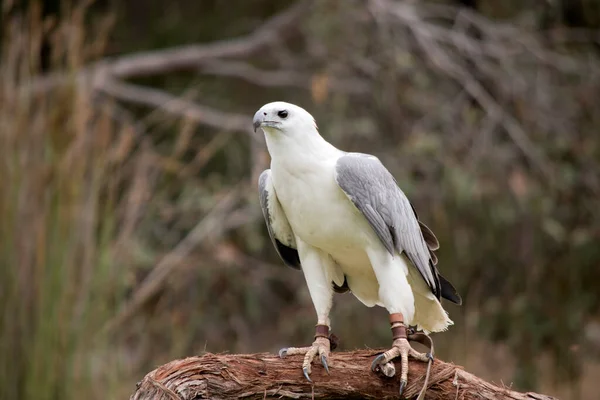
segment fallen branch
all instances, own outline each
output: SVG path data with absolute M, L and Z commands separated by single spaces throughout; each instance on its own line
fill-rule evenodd
M 130 400 L 162 399 L 177 400 L 206 399 L 230 399 L 234 398 L 255 399 L 275 398 L 352 399 L 398 398 L 399 378 L 386 378 L 370 371 L 370 365 L 378 350 L 360 350 L 351 352 L 333 352 L 331 358 L 331 375 L 327 374 L 320 365 L 315 364 L 312 371 L 313 385 L 303 377 L 300 367 L 302 356 L 291 356 L 285 359 L 267 353 L 234 355 L 210 354 L 173 361 L 158 368 L 146 375 L 138 385 Z M 491 384 L 453 364 L 437 360 L 433 364 L 425 399 L 471 399 L 552 400 L 550 396 L 530 392 L 521 393 Z M 418 394 L 424 381 L 426 364 L 411 360 L 408 386 L 405 391 L 406 398 L 412 398 Z

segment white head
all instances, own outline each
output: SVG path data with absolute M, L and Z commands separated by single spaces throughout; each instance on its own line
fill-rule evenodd
M 293 104 L 282 102 L 273 102 L 265 105 L 256 112 L 253 119 L 253 124 L 255 132 L 260 126 L 267 135 L 304 136 L 317 131 L 316 123 L 312 115 L 302 108 Z
M 322 138 L 318 131 L 314 118 L 307 111 L 300 107 L 286 102 L 273 102 L 263 106 L 255 113 L 253 121 L 254 130 L 262 128 L 265 134 L 266 143 L 270 154 L 273 159 L 285 160 L 291 163 L 299 163 L 301 159 L 312 158 L 322 158 L 338 150 Z

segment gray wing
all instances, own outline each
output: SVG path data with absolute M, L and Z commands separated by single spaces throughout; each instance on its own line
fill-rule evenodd
M 436 266 L 437 259 L 433 253 L 439 246 L 439 242 L 431 230 L 419 221 L 415 211 L 406 196 L 398 186 L 394 178 L 376 157 L 369 155 L 357 153 L 349 153 L 337 160 L 336 169 L 336 182 L 357 208 L 366 218 L 387 250 L 392 254 L 396 251 L 400 253 L 404 252 L 409 259 L 419 272 L 434 294 L 438 299 L 442 296 L 458 304 L 462 301 L 450 283 L 438 273 Z
M 294 235 L 286 216 L 278 200 L 271 178 L 271 170 L 267 169 L 260 174 L 259 181 L 259 198 L 263 214 L 271 240 L 278 254 L 287 266 L 297 269 L 301 269 L 301 265 L 296 246 Z

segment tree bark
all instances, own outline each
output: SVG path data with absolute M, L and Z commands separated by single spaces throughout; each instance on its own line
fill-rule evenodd
M 238 398 L 249 399 L 287 398 L 298 399 L 306 398 L 317 399 L 369 399 L 398 398 L 399 377 L 388 378 L 370 370 L 371 361 L 381 351 L 373 350 L 359 350 L 351 352 L 336 352 L 331 355 L 330 376 L 319 363 L 313 363 L 312 384 L 303 377 L 301 369 L 302 356 L 292 356 L 282 359 L 275 355 L 265 353 L 232 355 L 224 354 L 211 354 L 172 361 L 148 373 L 138 384 L 130 400 L 173 400 L 226 399 Z M 521 393 L 489 383 L 453 364 L 436 360 L 433 364 L 425 398 L 430 400 L 447 399 L 475 399 L 550 400 L 554 397 L 529 392 Z M 411 360 L 407 387 L 404 394 L 408 399 L 417 396 L 425 380 L 426 364 Z M 396 363 L 396 371 L 400 371 L 400 365 Z

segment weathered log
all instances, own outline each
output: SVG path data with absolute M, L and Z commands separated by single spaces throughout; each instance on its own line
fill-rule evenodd
M 292 398 L 337 399 L 369 399 L 398 398 L 399 377 L 388 378 L 379 373 L 371 372 L 370 366 L 374 356 L 382 351 L 375 350 L 361 350 L 350 352 L 334 352 L 331 356 L 331 366 L 329 376 L 320 364 L 314 362 L 312 374 L 313 384 L 303 377 L 301 369 L 302 356 L 292 356 L 282 359 L 275 355 L 265 353 L 232 355 L 226 354 L 211 354 L 172 361 L 150 372 L 139 382 L 131 400 L 152 400 L 244 399 Z M 430 400 L 447 399 L 474 399 L 549 400 L 553 397 L 530 392 L 522 393 L 494 385 L 465 371 L 459 366 L 438 360 L 433 363 L 425 398 Z M 408 384 L 404 394 L 408 399 L 417 396 L 425 380 L 426 364 L 411 360 Z M 396 372 L 401 369 L 397 363 Z

